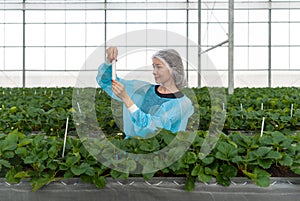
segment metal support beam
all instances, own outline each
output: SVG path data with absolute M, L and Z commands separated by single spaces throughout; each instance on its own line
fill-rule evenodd
M 197 84 L 200 89 L 201 85 L 201 0 L 198 0 L 198 70 L 197 74 L 198 80 L 198 84 Z
M 233 52 L 234 46 L 234 0 L 229 0 L 229 9 L 228 28 L 229 31 L 228 36 L 228 75 L 228 92 L 229 94 L 233 94 L 234 92 L 234 73 L 233 64 L 234 50 Z
M 268 87 L 271 87 L 272 85 L 272 73 L 271 69 L 272 70 L 271 53 L 272 48 L 270 47 L 272 47 L 271 36 L 271 25 L 272 17 L 271 19 L 272 15 L 271 17 L 272 12 L 270 8 L 269 10 L 268 27 Z M 272 1 L 273 0 L 269 0 L 270 4 Z
M 26 20 L 25 22 L 25 15 L 26 17 L 25 13 L 26 11 L 24 8 L 22 12 L 23 16 L 23 23 L 22 27 L 23 31 L 22 46 L 22 52 L 23 56 L 22 61 L 22 87 L 25 88 L 26 84 L 26 67 L 25 69 L 26 64 L 25 61 L 26 63 L 25 57 L 26 59 L 26 52 L 25 54 L 26 47 L 25 49 L 26 44 L 25 41 L 26 37 L 25 36 L 26 32 L 25 28 L 26 30 L 25 24 Z M 25 3 L 25 0 L 23 0 L 23 3 Z

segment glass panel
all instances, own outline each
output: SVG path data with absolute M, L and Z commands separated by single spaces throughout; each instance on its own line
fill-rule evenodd
M 189 13 L 189 21 L 192 22 L 198 22 L 198 10 L 190 10 Z
M 198 25 L 196 24 L 189 24 L 189 39 L 193 41 L 194 43 L 198 44 Z
M 45 48 L 33 48 L 27 47 L 26 50 L 26 65 L 25 65 L 27 70 L 43 70 L 45 67 Z
M 106 39 L 107 41 L 112 39 L 122 34 L 126 33 L 126 26 L 123 24 L 107 24 L 107 39 Z M 120 45 L 125 45 L 126 43 L 126 41 L 124 40 L 122 41 L 120 41 Z
M 252 21 L 257 22 L 268 22 L 269 15 L 268 10 L 250 10 L 249 13 L 249 21 L 252 22 L 250 21 L 254 22 Z M 236 19 L 236 16 L 235 17 Z
M 186 37 L 186 25 L 184 24 L 167 24 L 167 30 L 171 32 L 174 32 L 184 37 Z M 176 45 L 178 41 L 168 41 L 169 45 L 173 45 L 171 44 L 174 43 Z M 177 44 L 180 45 L 187 45 L 185 44 Z
M 63 72 L 59 71 L 61 72 L 26 72 L 26 86 L 29 87 L 74 87 L 77 81 L 78 76 L 78 72 Z
M 272 50 L 272 69 L 289 69 L 289 48 L 287 47 L 273 47 Z
M 249 24 L 249 45 L 268 45 L 268 24 L 266 23 L 253 23 Z
M 83 24 L 67 24 L 66 27 L 66 42 L 67 46 L 83 46 L 85 45 L 86 33 L 85 25 Z
M 127 60 L 127 69 L 136 70 L 141 70 L 141 68 L 145 69 L 147 57 L 146 59 L 146 52 L 145 50 L 141 50 L 136 52 L 130 53 L 127 56 L 126 54 Z M 136 73 L 135 75 L 136 79 L 142 79 L 142 77 L 137 76 L 140 74 Z M 147 70 L 151 70 L 153 69 L 149 69 Z M 150 75 L 152 75 L 151 72 Z
M 4 11 L 4 16 L 2 16 L 6 18 L 4 19 L 6 23 L 22 23 L 23 21 L 23 12 L 21 11 Z
M 300 19 L 300 14 L 299 16 L 300 9 L 292 9 L 294 10 L 290 10 L 290 21 L 298 21 L 299 23 Z
M 215 67 L 215 68 L 219 70 L 224 69 L 228 69 L 228 49 L 225 47 L 219 47 L 213 50 L 208 52 L 208 55 Z
M 248 22 L 249 20 L 249 10 L 235 10 L 234 13 L 235 22 Z
M 234 74 L 235 87 L 267 87 L 268 85 L 268 71 L 235 71 Z
M 287 10 L 272 10 L 272 15 L 271 13 L 272 19 L 272 21 L 275 22 L 275 21 L 282 22 L 284 21 L 287 22 L 289 21 L 289 11 Z
M 234 33 L 234 44 L 237 45 L 248 45 L 249 43 L 249 24 L 243 23 L 238 23 L 240 24 L 235 24 Z
M 223 24 L 222 25 L 218 24 L 209 24 L 207 30 L 203 30 L 204 32 L 203 37 L 207 37 L 208 42 L 207 40 L 208 45 L 215 45 L 220 43 L 226 40 L 227 40 L 228 36 L 227 35 L 227 25 Z
M 203 10 L 201 14 L 202 20 L 202 22 L 208 22 L 213 23 L 211 22 L 217 23 L 221 22 L 225 23 L 223 22 L 228 22 L 228 12 L 223 10 Z
M 4 41 L 5 37 L 5 28 L 4 30 L 5 25 L 4 24 L 0 24 L 0 46 L 3 46 L 5 43 L 5 39 Z
M 266 47 L 249 47 L 249 68 L 252 69 L 268 69 L 268 48 Z
M 300 45 L 300 23 L 290 23 L 290 44 L 293 45 Z
M 129 10 L 127 12 L 127 22 L 146 22 L 146 12 L 144 11 L 139 11 L 133 10 L 135 11 Z
M 272 37 L 272 44 L 275 45 L 288 45 L 289 43 L 289 25 L 286 23 L 272 23 L 272 31 L 271 29 Z
M 87 42 L 86 45 L 96 46 L 103 45 L 104 43 L 104 25 L 102 24 L 87 24 L 86 27 L 87 30 L 86 35 L 87 33 L 86 42 Z
M 186 22 L 186 16 L 187 12 L 184 10 L 168 10 L 167 13 L 167 18 L 168 22 Z
M 22 24 L 6 24 L 4 25 L 5 37 L 5 45 L 8 46 L 22 46 L 23 44 L 23 29 Z
M 66 21 L 67 23 L 78 22 L 85 22 L 86 20 L 86 14 L 85 16 L 86 12 L 84 11 L 66 11 Z
M 26 24 L 26 28 L 25 29 L 26 33 L 25 37 L 26 41 L 26 46 L 41 46 L 45 45 L 45 25 L 41 24 Z M 47 34 L 52 34 L 48 32 Z
M 291 47 L 290 50 L 290 68 L 293 69 L 298 69 L 299 71 L 300 67 L 300 61 L 299 57 L 300 47 Z
M 147 29 L 155 29 L 162 30 L 166 30 L 167 25 L 165 24 L 147 24 Z
M 108 10 L 107 13 L 107 22 L 126 22 L 126 11 L 116 10 Z
M 87 56 L 86 53 L 85 48 L 66 48 L 66 69 L 69 70 L 77 70 L 84 69 L 83 67 L 85 60 Z
M 4 60 L 5 62 L 4 58 L 5 54 L 4 53 L 4 48 L 0 47 L 0 70 L 4 70 L 5 65 Z
M 5 70 L 19 70 L 23 69 L 23 64 L 22 66 L 23 58 L 23 53 L 22 48 L 6 48 L 4 49 L 5 53 Z
M 3 87 L 22 87 L 22 72 L 11 72 L 3 71 L 1 72 L 0 73 L 0 86 Z
M 47 10 L 46 13 L 46 22 L 58 23 L 61 22 L 59 23 L 64 23 L 66 19 L 66 15 L 65 11 L 57 11 Z
M 234 50 L 234 68 L 235 70 L 244 69 L 248 69 L 249 67 L 249 51 L 248 47 L 235 47 Z
M 272 74 L 272 87 L 285 87 L 296 86 L 300 86 L 300 81 L 299 79 L 300 75 L 300 71 L 273 71 Z
M 27 23 L 34 23 L 32 22 L 36 23 L 39 22 L 37 23 L 41 23 L 45 22 L 46 15 L 45 11 L 38 11 L 34 10 L 34 11 L 29 10 L 25 12 L 26 16 L 25 17 Z
M 127 32 L 130 32 L 140 30 L 146 30 L 147 26 L 146 24 L 127 24 Z
M 87 22 L 104 22 L 104 11 L 96 10 L 88 10 L 86 14 L 86 18 Z
M 45 31 L 46 29 L 46 45 L 49 46 L 60 46 L 65 45 L 65 25 L 63 24 L 46 24 L 45 27 L 46 25 Z
M 66 57 L 65 52 L 65 48 L 50 48 L 50 47 L 46 49 L 46 69 L 49 70 L 65 70 L 65 59 Z
M 151 11 L 147 11 L 147 21 L 150 22 L 166 22 L 166 11 L 158 10 L 149 10 Z

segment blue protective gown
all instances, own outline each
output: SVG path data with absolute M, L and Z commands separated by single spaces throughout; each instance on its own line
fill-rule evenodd
M 157 91 L 158 85 L 154 85 L 147 82 L 136 80 L 127 80 L 117 77 L 116 79 L 125 86 L 126 91 L 138 108 L 139 109 L 131 113 L 123 103 L 123 110 L 124 132 L 127 138 L 130 137 L 134 137 L 138 136 L 144 138 L 149 137 L 148 135 L 154 134 L 158 129 L 163 128 L 171 131 L 174 133 L 185 130 L 187 125 L 188 119 L 194 112 L 194 108 L 190 99 L 180 92 L 173 94 L 161 94 Z M 111 83 L 112 77 L 112 65 L 110 64 L 104 63 L 99 66 L 98 73 L 96 80 L 99 85 L 108 95 L 117 100 L 123 101 L 112 92 L 112 87 Z

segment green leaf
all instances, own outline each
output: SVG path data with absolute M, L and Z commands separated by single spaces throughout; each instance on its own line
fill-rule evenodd
M 201 167 L 198 173 L 198 179 L 203 182 L 208 182 L 212 179 L 212 175 L 205 174 L 204 168 L 202 167 Z
M 224 142 L 219 142 L 217 145 L 217 150 L 218 150 L 215 155 L 216 158 L 223 160 L 228 161 L 235 157 L 237 155 L 238 151 L 238 149 L 237 149 L 232 145 L 228 143 Z
M 18 144 L 18 147 L 22 147 L 27 145 L 31 143 L 32 141 L 32 139 L 24 138 L 23 139 L 22 138 Z
M 0 159 L 0 169 L 1 171 L 1 166 L 6 166 L 4 167 L 10 168 L 11 167 L 11 163 L 10 165 L 9 161 L 2 159 Z
M 28 155 L 28 153 L 27 148 L 23 147 L 18 147 L 15 152 L 16 154 L 24 158 Z
M 144 142 L 143 141 L 139 147 L 141 150 L 149 152 L 154 152 L 152 151 L 158 150 L 158 149 L 160 146 L 157 140 L 149 140 L 151 141 Z
M 291 166 L 291 170 L 295 173 L 300 175 L 300 164 L 294 164 Z
M 143 174 L 143 177 L 145 180 L 149 180 L 154 177 L 154 176 L 156 172 L 151 172 L 153 173 L 149 173 Z
M 195 177 L 189 176 L 187 176 L 185 183 L 185 189 L 189 192 L 193 190 L 194 190 L 195 186 Z
M 71 167 L 71 171 L 74 175 L 78 176 L 86 172 L 90 167 L 90 165 L 86 163 L 83 163 L 79 166 L 73 166 Z
M 99 176 L 101 177 L 93 177 L 92 182 L 93 180 L 93 182 L 96 186 L 98 188 L 104 188 L 106 185 L 106 180 L 104 176 Z
M 266 169 L 270 168 L 272 164 L 272 160 L 270 159 L 258 159 L 258 163 L 262 168 Z
M 221 173 L 223 176 L 223 177 L 225 176 L 229 178 L 231 177 L 235 177 L 237 174 L 237 168 L 234 166 L 226 164 L 223 164 L 220 168 Z
M 288 167 L 292 165 L 293 163 L 293 158 L 290 156 L 285 154 L 282 158 L 282 159 L 279 160 L 280 165 L 284 166 L 288 166 Z
M 273 141 L 275 145 L 278 145 L 282 142 L 286 140 L 286 136 L 280 132 L 278 131 L 274 131 L 276 132 L 272 133 Z
M 198 175 L 200 171 L 201 167 L 198 163 L 196 166 L 195 165 L 191 172 L 191 176 L 198 176 Z
M 202 158 L 202 162 L 204 165 L 208 165 L 212 163 L 213 163 L 214 159 L 214 157 L 207 157 L 203 159 Z
M 46 150 L 44 150 L 37 155 L 37 156 L 39 160 L 40 161 L 44 161 L 48 159 L 48 154 Z
M 58 166 L 58 164 L 56 162 L 52 161 L 48 161 L 47 163 L 47 167 L 52 170 L 56 170 Z
M 64 175 L 65 180 L 66 179 L 71 178 L 73 178 L 74 175 L 73 174 L 70 170 L 67 170 Z
M 26 171 L 22 171 L 17 173 L 14 175 L 14 178 L 21 179 L 28 178 L 32 175 L 28 174 L 30 173 Z
M 20 179 L 19 178 L 15 178 L 14 176 L 16 173 L 15 169 L 13 167 L 11 170 L 6 173 L 5 177 L 7 182 L 10 183 L 19 183 L 20 181 Z
M 174 134 L 170 133 L 166 133 L 168 132 L 164 133 L 164 135 L 162 135 L 162 137 L 165 143 L 168 145 L 171 143 L 175 136 Z
M 1 145 L 2 149 L 1 147 L 2 152 L 9 151 L 14 151 L 17 147 L 17 143 L 13 141 L 10 141 L 6 139 L 5 141 L 4 139 L 2 146 Z
M 259 147 L 255 152 L 256 156 L 261 157 L 261 158 L 265 156 L 268 152 L 270 152 L 272 148 L 268 147 Z
M 111 174 L 112 178 L 117 179 L 127 179 L 129 175 L 129 173 L 125 173 L 117 171 L 112 169 L 110 172 L 110 176 Z
M 229 186 L 231 184 L 231 180 L 227 177 L 224 177 L 224 176 L 220 174 L 216 176 L 216 180 L 218 184 L 225 186 Z
M 38 190 L 47 184 L 53 181 L 55 179 L 51 177 L 39 177 L 37 178 L 32 178 L 30 181 L 30 183 L 32 187 L 32 191 L 34 192 Z
M 81 158 L 79 154 L 78 154 L 71 156 L 67 156 L 66 163 L 65 163 L 67 167 L 72 167 L 73 166 L 80 161 L 80 157 Z
M 48 154 L 51 159 L 52 157 L 52 159 L 57 157 L 58 153 L 57 147 L 54 145 L 53 146 L 52 145 L 48 151 Z
M 256 176 L 256 184 L 259 186 L 264 187 L 268 187 L 270 184 L 270 177 L 271 175 L 267 172 L 264 170 L 259 169 L 261 168 L 256 168 L 254 169 L 254 173 Z
M 187 151 L 183 160 L 188 164 L 192 164 L 196 162 L 197 160 L 197 155 L 193 152 L 188 151 L 188 153 Z
M 18 141 L 18 134 L 17 130 L 15 130 L 8 134 L 7 138 L 6 136 L 6 140 L 10 143 L 17 143 Z
M 281 158 L 281 154 L 279 152 L 271 150 L 264 158 L 271 159 L 277 159 Z
M 14 158 L 15 154 L 13 151 L 5 151 L 2 156 L 4 157 L 2 158 L 6 158 L 9 159 Z

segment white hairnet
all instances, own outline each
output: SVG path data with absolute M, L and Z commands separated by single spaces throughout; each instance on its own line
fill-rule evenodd
M 157 58 L 159 59 L 167 65 L 167 67 L 169 67 L 171 73 L 174 79 L 175 83 L 178 88 L 182 88 L 182 87 L 186 86 L 186 82 L 184 74 L 184 69 L 182 60 L 179 54 L 176 50 L 172 49 L 164 49 L 155 53 L 152 57 L 153 58 Z

